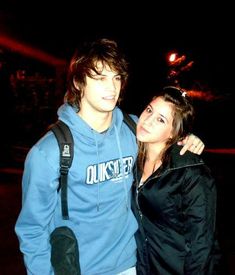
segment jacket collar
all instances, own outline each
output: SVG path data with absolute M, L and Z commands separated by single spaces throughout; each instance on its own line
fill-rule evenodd
M 180 151 L 183 147 L 176 144 L 173 144 L 170 148 L 170 159 L 166 165 L 165 167 L 161 166 L 158 171 L 154 172 L 150 177 L 150 178 L 154 178 L 163 174 L 164 173 L 169 171 L 187 167 L 197 165 L 202 165 L 205 163 L 204 162 L 199 155 L 189 152 L 191 151 L 186 151 L 184 155 L 180 155 Z M 135 165 L 134 172 L 136 178 L 138 182 L 139 182 L 141 178 L 141 174 L 139 170 L 138 168 L 137 170 L 137 165 Z

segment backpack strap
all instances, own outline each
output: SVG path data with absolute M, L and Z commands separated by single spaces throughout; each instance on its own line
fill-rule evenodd
M 67 181 L 68 171 L 71 166 L 73 158 L 74 152 L 74 144 L 73 137 L 69 128 L 63 121 L 59 120 L 49 129 L 54 133 L 56 138 L 59 145 L 60 153 L 60 177 L 59 181 L 61 190 L 61 203 L 62 215 L 63 219 L 69 219 L 68 211 L 67 194 Z
M 136 123 L 130 115 L 123 111 L 121 112 L 123 112 L 124 120 L 124 121 L 133 133 L 135 136 L 136 134 Z

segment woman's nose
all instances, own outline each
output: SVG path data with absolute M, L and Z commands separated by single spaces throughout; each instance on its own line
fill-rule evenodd
M 153 116 L 149 115 L 151 116 L 147 116 L 144 121 L 144 124 L 148 125 L 152 125 L 154 119 Z

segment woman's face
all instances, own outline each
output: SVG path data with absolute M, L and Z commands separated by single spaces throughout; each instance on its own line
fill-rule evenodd
M 147 106 L 140 116 L 137 126 L 137 139 L 142 142 L 161 144 L 165 145 L 169 138 L 172 138 L 173 108 L 172 103 L 164 101 L 162 97 L 157 97 Z

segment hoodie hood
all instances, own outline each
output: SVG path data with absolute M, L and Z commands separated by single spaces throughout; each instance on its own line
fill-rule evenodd
M 77 114 L 78 110 L 77 108 L 73 107 L 67 103 L 64 103 L 58 110 L 58 118 L 67 124 L 74 133 L 79 134 L 83 141 L 89 144 L 93 144 L 97 141 L 98 143 L 103 141 L 104 135 L 103 133 L 100 133 L 91 128 L 81 117 Z M 115 125 L 119 132 L 123 122 L 123 115 L 121 111 L 117 106 L 113 111 L 112 121 L 110 126 L 105 135 L 109 135 L 113 133 L 114 131 L 114 125 Z

